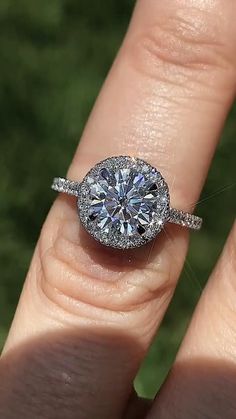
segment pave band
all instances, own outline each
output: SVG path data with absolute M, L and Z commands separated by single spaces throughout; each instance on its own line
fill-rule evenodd
M 195 230 L 199 230 L 202 225 L 202 218 L 190 213 L 186 212 L 170 207 L 169 212 L 168 222 L 172 223 Z M 75 181 L 60 177 L 55 177 L 51 186 L 51 188 L 55 191 L 68 194 L 77 197 L 79 196 L 79 189 L 80 183 Z
M 75 181 L 72 181 L 68 179 L 60 177 L 55 177 L 51 186 L 51 188 L 55 191 L 64 193 L 78 197 L 79 195 L 79 187 L 80 183 Z
M 193 214 L 179 210 L 174 208 L 170 208 L 170 213 L 169 217 L 168 222 L 180 225 L 194 230 L 198 230 L 201 228 L 202 224 L 202 218 L 199 217 Z

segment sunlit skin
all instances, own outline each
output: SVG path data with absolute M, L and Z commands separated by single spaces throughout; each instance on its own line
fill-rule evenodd
M 233 227 L 219 260 L 201 297 L 169 375 L 154 401 L 149 402 L 138 398 L 133 389 L 133 380 L 158 330 L 171 299 L 183 265 L 188 246 L 188 232 L 175 225 L 168 226 L 156 240 L 141 248 L 122 251 L 105 247 L 91 238 L 79 222 L 74 198 L 59 194 L 48 215 L 40 235 L 6 344 L 0 362 L 0 418 L 7 419 L 202 419 L 236 419 L 235 389 L 236 385 L 236 226 Z M 235 96 L 236 80 L 236 0 L 138 0 L 126 36 L 91 114 L 67 174 L 68 179 L 82 179 L 97 162 L 112 156 L 128 155 L 141 158 L 158 168 L 169 185 L 173 207 L 189 211 L 189 203 L 198 201 L 225 120 Z

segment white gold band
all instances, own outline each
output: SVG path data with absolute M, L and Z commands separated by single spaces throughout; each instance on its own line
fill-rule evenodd
M 170 210 L 168 222 L 176 224 L 195 230 L 200 230 L 202 223 L 202 218 L 190 213 L 179 210 L 174 208 L 170 208 Z M 71 181 L 71 180 L 59 177 L 55 177 L 51 186 L 52 190 L 59 192 L 64 193 L 78 197 L 79 195 L 79 187 L 80 183 L 75 181 Z
M 78 197 L 79 193 L 79 182 L 73 181 L 63 178 L 59 177 L 55 177 L 51 186 L 51 188 L 55 191 L 64 193 Z

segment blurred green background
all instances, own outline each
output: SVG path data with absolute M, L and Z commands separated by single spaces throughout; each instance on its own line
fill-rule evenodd
M 83 129 L 84 124 L 125 32 L 134 3 L 127 0 L 89 0 L 42 0 L 38 2 L 30 0 L 0 0 L 0 128 L 1 132 L 0 149 L 0 294 L 0 338 L 2 346 L 6 337 L 36 240 L 43 221 L 54 198 L 49 186 L 53 175 L 65 173 Z M 235 122 L 236 110 L 233 109 L 228 120 L 201 199 L 197 212 L 205 218 L 204 227 L 200 234 L 193 234 L 188 259 L 173 301 L 157 338 L 136 380 L 136 386 L 140 394 L 152 397 L 168 371 L 202 289 L 222 247 L 235 215 L 235 188 L 236 126 Z

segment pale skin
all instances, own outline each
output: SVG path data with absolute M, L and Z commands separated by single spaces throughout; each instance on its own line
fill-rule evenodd
M 140 418 L 157 419 L 236 419 L 236 226 L 233 227 L 220 258 L 200 299 L 169 376 L 154 401 L 149 403 L 138 398 L 133 391 L 133 380 L 167 309 L 184 262 L 188 244 L 187 230 L 172 225 L 153 243 L 141 249 L 124 252 L 103 247 L 87 235 L 79 225 L 74 197 L 59 196 L 50 211 L 41 233 L 0 363 L 0 417 L 6 419 L 68 418 L 125 419 Z M 68 173 L 68 178 L 80 180 L 95 163 L 107 157 L 124 154 L 143 158 L 160 170 L 169 184 L 172 206 L 188 211 L 198 199 L 226 117 L 235 95 L 236 79 L 236 0 L 138 0 L 127 34 L 92 112 Z

